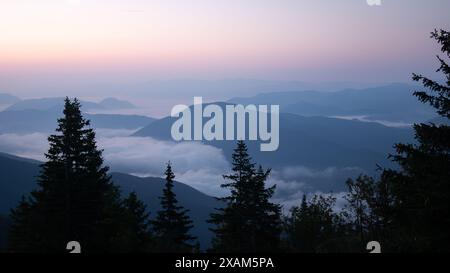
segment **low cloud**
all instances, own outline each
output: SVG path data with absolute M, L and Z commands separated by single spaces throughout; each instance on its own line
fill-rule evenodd
M 215 196 L 225 196 L 229 191 L 220 187 L 225 181 L 221 175 L 231 172 L 231 166 L 222 151 L 214 147 L 196 142 L 185 142 L 177 143 L 165 141 L 161 141 L 146 137 L 129 137 L 133 130 L 120 130 L 96 129 L 99 148 L 104 149 L 104 156 L 106 163 L 111 167 L 111 171 L 128 173 L 139 176 L 152 176 L 163 177 L 166 163 L 171 160 L 177 180 L 193 187 L 207 194 Z M 332 194 L 338 197 L 337 207 L 341 207 L 343 203 L 342 194 L 345 190 L 344 183 L 347 178 L 356 176 L 365 171 L 356 167 L 349 167 L 345 168 L 331 167 L 320 169 L 314 169 L 303 166 L 286 166 L 288 167 L 273 170 L 268 180 L 268 185 L 278 185 L 273 200 L 283 205 L 286 213 L 292 206 L 299 205 L 303 194 L 310 195 L 315 193 L 324 194 Z M 47 135 L 39 133 L 22 135 L 14 134 L 0 134 L 0 151 L 38 160 L 45 160 L 44 155 L 48 148 Z
M 229 168 L 229 164 L 226 159 L 221 150 L 214 147 L 195 142 L 172 143 L 174 142 L 161 141 L 146 137 L 113 137 L 111 138 L 99 138 L 99 146 L 104 149 L 104 156 L 111 169 L 115 171 L 130 173 L 140 176 L 163 176 L 166 163 L 171 162 L 176 176 L 176 180 L 181 181 L 199 190 L 211 195 L 216 195 L 221 192 L 220 185 L 223 181 L 221 175 L 223 171 Z
M 361 173 L 364 173 L 364 170 L 358 167 L 329 167 L 321 169 L 316 169 L 303 166 L 288 166 L 288 167 L 273 170 L 271 175 L 268 180 L 268 185 L 276 185 L 276 191 L 273 198 L 274 201 L 283 205 L 283 212 L 287 213 L 291 207 L 300 205 L 303 195 L 310 197 L 315 194 L 324 195 L 333 195 L 336 199 L 336 209 L 340 209 L 344 206 L 345 202 L 343 198 L 346 189 L 345 182 L 349 177 L 355 177 Z
M 296 166 L 292 167 L 288 167 L 284 168 L 280 171 L 280 175 L 285 178 L 291 179 L 300 177 L 303 178 L 329 178 L 333 177 L 339 173 L 343 171 L 359 171 L 362 169 L 355 167 L 348 167 L 344 168 L 330 167 L 323 169 L 314 169 L 303 166 Z
M 104 149 L 103 153 L 106 163 L 111 167 L 111 171 L 128 173 L 140 176 L 163 176 L 167 162 L 172 163 L 176 176 L 176 180 L 181 181 L 207 194 L 214 195 L 222 195 L 227 192 L 219 187 L 223 182 L 222 173 L 230 168 L 228 162 L 220 149 L 197 142 L 188 142 L 176 143 L 165 141 L 161 141 L 146 137 L 130 137 L 132 130 L 97 129 L 97 140 L 99 148 Z M 0 151 L 28 158 L 44 161 L 48 149 L 47 134 L 41 133 L 34 133 L 30 134 L 0 134 Z
M 43 161 L 45 158 L 44 154 L 47 152 L 48 148 L 47 135 L 42 133 L 33 133 L 31 134 L 20 135 L 18 134 L 0 134 L 0 151 L 3 152 L 13 154 L 19 156 Z

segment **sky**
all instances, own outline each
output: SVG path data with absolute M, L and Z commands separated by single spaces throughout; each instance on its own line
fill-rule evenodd
M 285 81 L 326 82 L 402 82 L 410 80 L 411 72 L 432 73 L 436 67 L 435 56 L 439 50 L 428 34 L 435 28 L 450 28 L 450 0 L 382 0 L 382 6 L 370 6 L 362 0 L 191 0 L 0 0 L 0 93 L 7 92 L 26 97 L 61 95 L 66 91 L 72 94 L 86 96 L 93 92 L 86 86 L 95 86 L 97 90 L 120 98 L 124 91 L 110 86 L 129 86 L 154 80 L 193 79 L 204 80 L 231 79 L 251 79 Z

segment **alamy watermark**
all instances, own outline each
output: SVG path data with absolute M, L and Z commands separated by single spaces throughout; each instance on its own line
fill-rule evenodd
M 172 108 L 171 116 L 178 118 L 172 125 L 171 130 L 172 139 L 176 141 L 189 140 L 194 140 L 198 141 L 205 140 L 210 141 L 215 140 L 219 141 L 224 140 L 240 140 L 261 141 L 260 148 L 261 151 L 276 151 L 279 146 L 279 105 L 254 105 L 228 104 L 224 105 L 214 104 L 203 105 L 202 97 L 194 97 L 194 104 L 191 108 L 186 105 L 177 105 Z
M 380 0 L 366 0 L 367 4 L 370 6 L 380 6 L 382 5 L 382 1 Z

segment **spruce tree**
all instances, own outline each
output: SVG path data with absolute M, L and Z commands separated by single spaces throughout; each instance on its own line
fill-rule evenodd
M 141 252 L 152 251 L 152 236 L 150 228 L 150 222 L 149 217 L 150 213 L 147 212 L 147 206 L 142 201 L 138 199 L 137 193 L 133 191 L 123 200 L 123 204 L 125 215 L 124 220 L 125 232 L 123 232 L 123 237 L 117 243 L 121 251 L 126 252 Z
M 165 173 L 165 178 L 166 182 L 163 190 L 163 194 L 160 198 L 161 202 L 161 210 L 158 211 L 156 219 L 152 221 L 155 239 L 155 247 L 158 252 L 167 252 L 171 253 L 176 252 L 191 252 L 196 248 L 191 242 L 196 238 L 188 233 L 193 226 L 192 221 L 188 215 L 189 210 L 185 209 L 181 206 L 179 206 L 176 196 L 173 190 L 175 176 L 172 170 L 172 168 L 170 161 L 167 165 Z
M 66 98 L 64 106 L 63 117 L 59 119 L 56 133 L 48 138 L 50 148 L 46 154 L 47 161 L 42 165 L 40 174 L 38 178 L 38 188 L 32 192 L 30 197 L 22 200 L 18 207 L 12 211 L 11 250 L 22 252 L 65 252 L 67 241 L 79 241 L 83 252 L 100 252 L 111 251 L 111 243 L 119 231 L 122 213 L 118 189 L 113 186 L 107 173 L 109 167 L 103 166 L 102 151 L 97 148 L 94 131 L 90 126 L 90 122 L 83 118 L 80 109 L 81 105 L 76 98 L 72 101 Z
M 430 36 L 440 44 L 443 56 L 438 56 L 439 68 L 436 72 L 442 72 L 443 81 L 436 81 L 421 75 L 413 74 L 413 80 L 421 82 L 426 90 L 414 92 L 414 95 L 422 102 L 427 103 L 434 107 L 441 118 L 440 124 L 430 123 L 414 124 L 416 144 L 397 144 L 393 160 L 400 165 L 400 170 L 386 170 L 383 175 L 387 178 L 394 197 L 393 211 L 393 220 L 390 226 L 395 232 L 395 236 L 392 237 L 396 243 L 392 250 L 397 251 L 450 251 L 450 236 L 448 230 L 450 230 L 450 129 L 449 125 L 450 111 L 450 68 L 446 60 L 450 57 L 450 32 L 442 30 L 435 30 Z
M 221 252 L 264 252 L 277 251 L 279 247 L 281 227 L 281 209 L 279 205 L 270 202 L 270 198 L 274 195 L 275 186 L 265 188 L 265 183 L 270 173 L 270 169 L 264 171 L 262 167 L 256 168 L 248 153 L 246 145 L 243 141 L 239 141 L 233 155 L 233 163 L 232 173 L 223 177 L 231 182 L 222 184 L 222 187 L 230 189 L 230 195 L 219 199 L 225 202 L 225 207 L 221 208 L 217 208 L 217 213 L 212 213 L 209 222 L 216 226 L 212 230 L 215 234 L 212 251 Z

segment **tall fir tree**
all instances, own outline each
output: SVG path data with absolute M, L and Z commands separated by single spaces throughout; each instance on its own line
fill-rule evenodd
M 30 197 L 22 200 L 18 207 L 12 210 L 12 216 L 13 222 L 10 236 L 11 250 L 22 252 L 64 252 L 68 241 L 78 241 L 82 246 L 83 252 L 99 252 L 110 251 L 111 245 L 121 225 L 122 208 L 118 189 L 113 185 L 107 173 L 109 167 L 103 166 L 102 151 L 97 148 L 94 131 L 90 126 L 90 122 L 84 119 L 80 110 L 81 105 L 76 98 L 72 101 L 66 98 L 64 106 L 63 117 L 58 120 L 57 134 L 51 135 L 48 139 L 50 148 L 46 154 L 47 161 L 42 165 L 40 174 L 38 178 L 38 189 L 32 192 Z
M 390 238 L 396 242 L 392 247 L 391 251 L 450 251 L 450 236 L 448 230 L 450 230 L 450 129 L 449 125 L 450 111 L 450 67 L 446 61 L 450 56 L 450 32 L 442 30 L 435 30 L 430 36 L 440 44 L 444 57 L 437 56 L 440 65 L 437 72 L 442 72 L 443 81 L 436 81 L 421 75 L 413 74 L 413 80 L 422 83 L 426 91 L 420 91 L 413 93 L 422 102 L 427 103 L 434 107 L 441 118 L 440 124 L 429 123 L 414 124 L 416 144 L 396 144 L 396 153 L 393 158 L 400 166 L 401 170 L 385 170 L 383 175 L 387 180 L 393 196 L 393 215 L 390 227 L 395 234 Z
M 192 221 L 188 215 L 189 210 L 185 209 L 181 206 L 179 206 L 176 196 L 173 190 L 175 177 L 170 161 L 167 165 L 165 173 L 165 178 L 166 182 L 163 190 L 163 194 L 160 198 L 161 202 L 161 210 L 158 211 L 156 219 L 152 221 L 155 239 L 155 249 L 159 252 L 165 252 L 169 253 L 180 252 L 191 252 L 195 250 L 195 246 L 191 243 L 197 238 L 188 233 L 193 226 Z
M 279 205 L 269 202 L 275 191 L 275 185 L 266 189 L 265 184 L 271 170 L 263 170 L 262 167 L 256 168 L 248 153 L 246 145 L 243 141 L 239 141 L 233 155 L 233 173 L 223 177 L 231 182 L 222 184 L 222 187 L 230 189 L 230 196 L 219 199 L 225 202 L 225 207 L 217 209 L 217 213 L 212 213 L 209 222 L 216 226 L 212 230 L 215 234 L 212 251 L 219 252 L 269 252 L 279 250 L 280 243 L 281 221 L 281 209 Z

